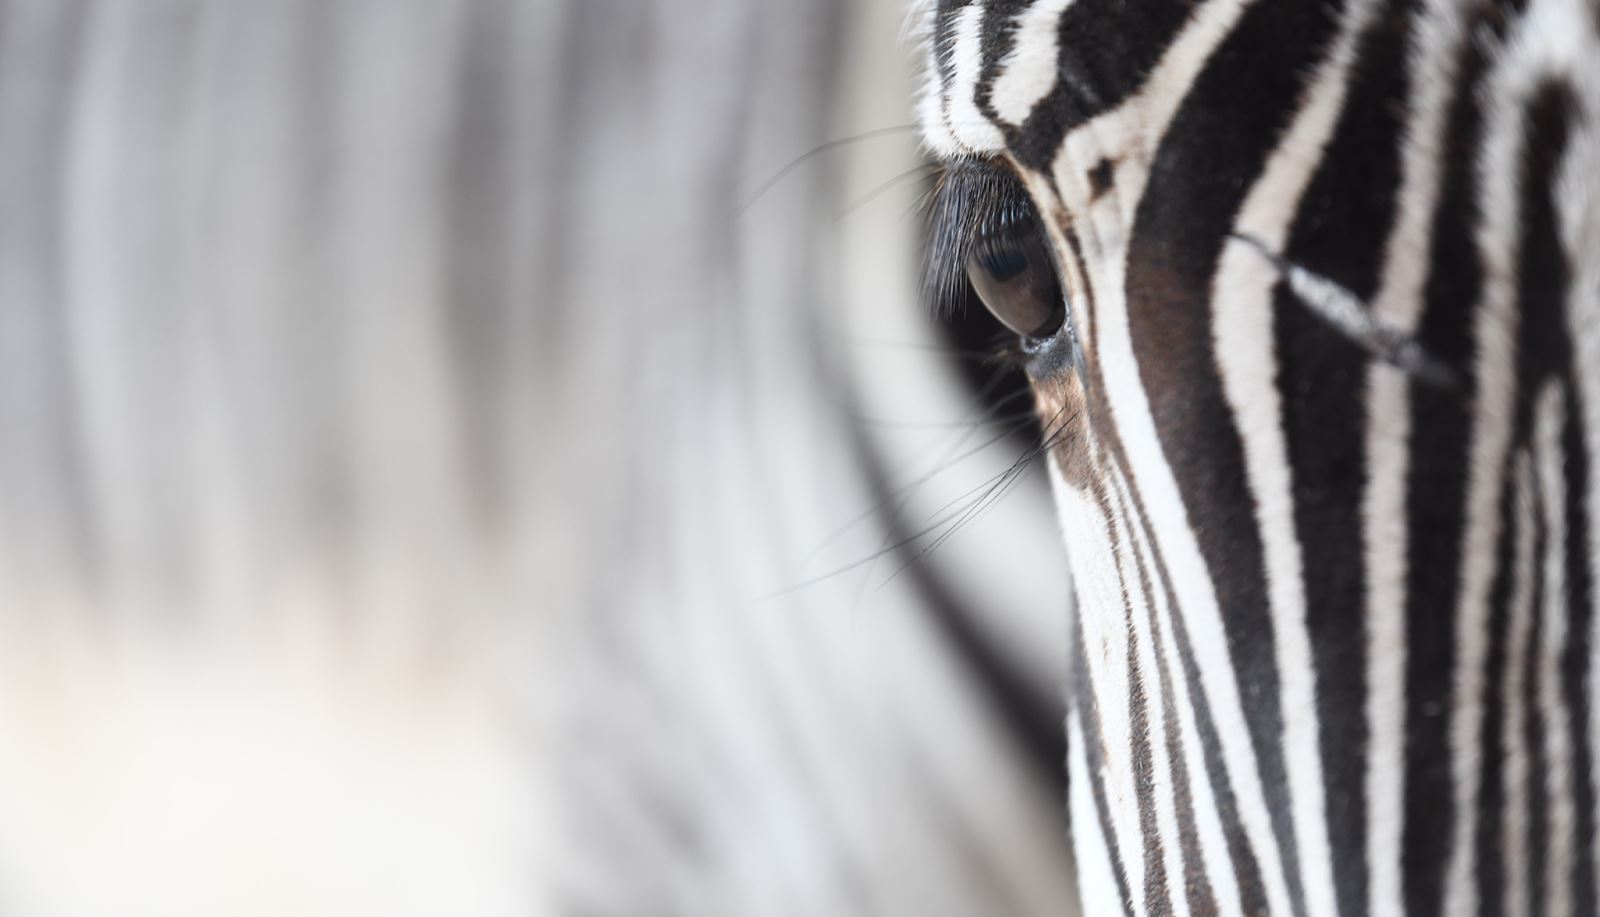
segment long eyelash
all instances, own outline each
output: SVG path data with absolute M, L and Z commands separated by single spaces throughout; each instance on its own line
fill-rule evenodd
M 937 316 L 955 315 L 966 308 L 971 296 L 964 268 L 968 259 L 985 237 L 995 234 L 1001 227 L 1033 218 L 1032 206 L 1023 186 L 1011 171 L 991 161 L 978 159 L 960 159 L 944 163 L 927 199 L 926 214 L 928 233 L 921 294 Z

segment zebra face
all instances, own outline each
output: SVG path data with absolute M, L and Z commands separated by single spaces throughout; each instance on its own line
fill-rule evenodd
M 948 166 L 933 209 L 930 292 L 948 298 L 965 282 L 1019 338 L 1048 436 L 1057 499 L 1079 599 L 1068 721 L 1074 842 L 1088 914 L 1369 914 L 1592 913 L 1596 897 L 1595 778 L 1600 722 L 1590 723 L 1599 539 L 1589 534 L 1600 512 L 1589 470 L 1600 444 L 1600 46 L 1593 4 L 1556 0 L 1521 3 L 1132 3 L 1092 0 L 924 3 L 929 78 L 920 115 L 927 144 Z

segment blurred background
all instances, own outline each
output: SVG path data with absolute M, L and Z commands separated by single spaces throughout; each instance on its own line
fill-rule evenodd
M 995 330 L 970 320 L 938 324 L 917 301 L 918 201 L 931 182 L 911 123 L 919 63 L 903 0 L 3 0 L 0 4 L 0 913 L 7 915 L 1019 915 L 1072 913 L 1057 696 L 1070 602 L 1048 491 L 1034 462 L 1026 395 L 985 356 Z

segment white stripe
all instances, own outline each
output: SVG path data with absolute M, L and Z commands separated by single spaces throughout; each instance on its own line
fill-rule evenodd
M 1090 772 L 1084 744 L 1086 740 L 1078 712 L 1074 710 L 1068 715 L 1069 791 L 1072 826 L 1071 837 L 1078 874 L 1080 898 L 1084 914 L 1099 915 L 1113 915 L 1123 913 L 1107 842 L 1103 834 L 1098 811 L 1095 805 L 1089 782 L 1097 777 Z
M 1504 913 L 1509 917 L 1527 917 L 1529 886 L 1528 848 L 1532 840 L 1528 833 L 1529 792 L 1528 787 L 1528 749 L 1526 739 L 1527 708 L 1524 689 L 1533 616 L 1534 583 L 1538 573 L 1534 558 L 1535 494 L 1531 462 L 1527 452 L 1519 454 L 1514 471 L 1516 534 L 1513 593 L 1510 602 L 1505 649 L 1507 654 L 1500 692 L 1504 712 L 1501 736 L 1503 812 L 1501 847 L 1505 864 Z
M 1451 736 L 1457 812 L 1446 895 L 1447 912 L 1471 912 L 1477 905 L 1472 871 L 1475 858 L 1476 810 L 1469 805 L 1477 796 L 1481 775 L 1482 688 L 1488 582 L 1498 527 L 1496 507 L 1499 467 L 1505 452 L 1513 387 L 1511 346 L 1517 331 L 1514 284 L 1520 256 L 1520 219 L 1516 177 L 1522 161 L 1525 101 L 1553 74 L 1569 80 L 1593 118 L 1600 79 L 1591 63 L 1600 53 L 1592 26 L 1592 13 L 1581 0 L 1537 0 L 1517 23 L 1515 34 L 1498 58 L 1485 95 L 1487 139 L 1480 163 L 1483 190 L 1478 245 L 1484 255 L 1486 275 L 1485 303 L 1480 307 L 1475 335 L 1479 350 L 1480 381 L 1475 426 L 1486 429 L 1475 444 L 1463 604 L 1457 618 L 1459 655 Z M 1563 223 L 1571 262 L 1580 275 L 1593 260 L 1595 200 L 1592 172 L 1570 169 L 1557 200 L 1567 216 L 1583 215 L 1581 228 Z M 1569 308 L 1579 356 L 1575 361 L 1586 420 L 1600 407 L 1593 403 L 1598 382 L 1592 376 L 1594 345 L 1583 343 L 1593 333 L 1593 306 L 1576 301 L 1596 294 L 1578 284 Z M 1600 499 L 1590 487 L 1590 522 L 1600 517 Z M 1593 427 L 1585 427 L 1591 452 L 1600 442 Z M 1591 725 L 1600 727 L 1600 716 L 1591 704 Z
M 1085 214 L 1093 215 L 1093 231 L 1079 230 L 1087 253 L 1102 249 L 1110 252 L 1099 260 L 1102 264 L 1118 258 L 1146 182 L 1150 161 L 1157 145 L 1203 67 L 1254 0 L 1210 0 L 1196 11 L 1135 95 L 1068 134 L 1052 163 L 1051 178 L 1071 214 L 1081 221 Z M 1088 170 L 1102 159 L 1117 162 L 1113 188 L 1092 206 Z
M 1375 363 L 1368 372 L 1369 402 L 1365 454 L 1369 482 L 1362 507 L 1365 562 L 1367 572 L 1366 623 L 1368 757 L 1365 779 L 1369 913 L 1374 917 L 1400 917 L 1403 913 L 1402 847 L 1405 750 L 1405 685 L 1408 648 L 1406 627 L 1408 518 L 1405 503 L 1411 429 L 1408 378 L 1396 368 Z M 1422 310 L 1428 262 L 1417 253 L 1429 251 L 1443 165 L 1442 140 L 1449 105 L 1457 88 L 1457 58 L 1462 38 L 1460 7 L 1451 0 L 1435 0 L 1418 20 L 1412 67 L 1410 117 L 1402 155 L 1402 179 L 1385 268 L 1371 310 L 1377 319 L 1405 335 L 1413 334 Z
M 1225 391 L 1236 417 L 1243 443 L 1249 484 L 1256 506 L 1273 627 L 1282 714 L 1282 743 L 1295 838 L 1299 850 L 1309 915 L 1332 917 L 1334 904 L 1325 814 L 1315 687 L 1315 667 L 1305 623 L 1306 610 L 1300 545 L 1294 522 L 1294 507 L 1276 383 L 1271 294 L 1278 276 L 1269 264 L 1235 245 L 1228 252 L 1247 252 L 1246 259 L 1223 257 L 1216 288 L 1228 292 L 1213 299 L 1215 351 Z M 1251 841 L 1275 846 L 1271 833 Z
M 1136 525 L 1131 516 L 1132 504 L 1118 469 L 1107 463 L 1102 478 L 1115 491 L 1122 511 L 1113 508 L 1112 517 L 1117 535 L 1126 549 L 1118 559 L 1133 607 L 1131 617 L 1132 633 L 1147 706 L 1147 739 L 1151 749 L 1153 793 L 1157 826 L 1162 848 L 1170 912 L 1178 917 L 1188 917 L 1190 912 L 1184 882 L 1181 839 L 1177 822 L 1173 770 L 1167 747 L 1165 728 L 1165 705 L 1168 699 L 1162 693 L 1150 624 L 1154 601 L 1152 593 L 1162 591 L 1154 578 L 1154 562 L 1146 545 L 1135 531 Z M 1141 582 L 1137 565 L 1142 562 L 1152 578 L 1147 589 Z
M 1209 875 L 1225 878 L 1213 886 L 1221 914 L 1240 914 L 1236 878 L 1222 869 L 1230 862 L 1192 711 L 1197 704 L 1208 703 L 1220 741 L 1223 763 L 1262 874 L 1281 912 L 1287 912 L 1287 896 L 1278 849 L 1271 842 L 1265 802 L 1215 594 L 1157 435 L 1132 350 L 1125 302 L 1125 231 L 1147 175 L 1148 153 L 1177 109 L 1193 78 L 1248 5 L 1250 0 L 1211 0 L 1178 38 L 1139 95 L 1070 135 L 1052 165 L 1051 181 L 1068 213 L 1092 213 L 1093 222 L 1079 231 L 1089 265 L 1102 271 L 1093 281 L 1101 302 L 1096 327 L 1080 321 L 1085 348 L 1101 358 L 1115 433 L 1126 446 L 1131 475 L 1139 484 L 1155 538 L 1186 620 L 1203 697 L 1190 699 L 1184 679 L 1174 679 L 1194 808 Z M 1129 153 L 1108 199 L 1117 207 L 1088 209 L 1083 167 L 1115 153 Z M 1156 598 L 1164 617 L 1163 642 L 1172 671 L 1182 672 L 1172 635 L 1177 609 L 1167 609 L 1164 595 Z M 1046 221 L 1057 249 L 1066 250 L 1055 220 Z M 1066 526 L 1070 544 L 1079 533 L 1070 523 Z M 1088 614 L 1086 596 L 1080 592 L 1080 607 Z
M 1212 713 L 1227 774 L 1237 803 L 1239 817 L 1259 864 L 1270 908 L 1276 913 L 1290 912 L 1281 856 L 1272 834 L 1267 808 L 1224 627 L 1210 575 L 1189 522 L 1177 484 L 1160 443 L 1134 354 L 1128 322 L 1123 259 L 1101 261 L 1108 275 L 1096 286 L 1101 296 L 1096 333 L 1108 403 L 1117 432 L 1125 446 L 1133 482 L 1142 494 L 1160 552 L 1167 561 L 1178 600 L 1179 612 L 1185 619 L 1205 699 Z
M 1278 386 L 1272 295 L 1280 273 L 1248 245 L 1230 245 L 1224 250 L 1213 290 L 1215 354 L 1226 393 L 1236 415 L 1263 545 L 1283 715 L 1283 748 L 1300 874 L 1309 917 L 1333 917 L 1337 913 L 1317 717 L 1296 713 L 1316 710 L 1315 666 L 1307 627 L 1301 547 L 1295 526 L 1294 503 Z M 1259 241 L 1270 251 L 1281 251 L 1298 210 L 1298 204 L 1315 171 L 1343 107 L 1355 45 L 1377 5 L 1370 0 L 1353 5 L 1299 115 L 1246 198 L 1234 231 Z
M 963 152 L 955 138 L 951 135 L 944 118 L 945 92 L 942 61 L 948 57 L 949 51 L 940 47 L 936 41 L 939 18 L 937 0 L 912 0 L 907 22 L 907 39 L 923 48 L 921 83 L 916 106 L 916 118 L 919 125 L 924 145 L 933 156 L 941 159 L 959 156 Z
M 1468 803 L 1476 798 L 1481 777 L 1482 690 L 1487 594 L 1498 527 L 1496 505 L 1499 469 L 1505 453 L 1513 386 L 1511 345 L 1516 336 L 1515 279 L 1520 256 L 1520 219 L 1516 177 L 1522 161 L 1525 101 L 1552 75 L 1567 76 L 1593 115 L 1598 80 L 1592 62 L 1598 51 L 1588 9 L 1578 0 L 1542 0 L 1531 5 L 1497 62 L 1484 97 L 1487 138 L 1480 163 L 1483 220 L 1476 241 L 1485 258 L 1485 300 L 1479 309 L 1475 334 L 1479 352 L 1479 393 L 1474 425 L 1480 430 L 1474 450 L 1464 593 L 1457 624 L 1458 663 L 1451 737 L 1457 813 L 1446 891 L 1447 911 L 1470 912 L 1477 904 L 1472 872 L 1475 857 L 1476 811 Z M 1591 225 L 1595 211 L 1591 176 L 1563 186 L 1566 193 L 1557 198 L 1566 214 L 1585 213 Z M 1582 339 L 1592 326 L 1574 320 L 1580 356 L 1576 361 L 1586 414 L 1596 408 L 1588 403 L 1594 384 L 1582 354 Z M 1575 270 L 1592 261 L 1591 248 L 1571 248 Z M 1575 302 L 1569 307 L 1575 316 L 1587 308 Z M 1600 513 L 1591 487 L 1591 514 Z M 1594 294 L 1575 286 L 1575 298 Z M 1566 226 L 1569 247 L 1576 235 Z M 1581 229 L 1593 242 L 1593 228 Z
M 1554 201 L 1560 211 L 1563 240 L 1574 277 L 1569 289 L 1569 327 L 1574 336 L 1574 369 L 1578 379 L 1578 410 L 1583 422 L 1586 447 L 1591 459 L 1600 453 L 1600 380 L 1595 377 L 1600 345 L 1595 339 L 1600 318 L 1600 275 L 1593 254 L 1600 245 L 1600 227 L 1596 223 L 1600 200 L 1595 175 L 1600 173 L 1600 142 L 1594 126 L 1600 115 L 1600 72 L 1592 65 L 1600 50 L 1593 24 L 1593 7 L 1581 0 L 1537 0 L 1525 14 L 1510 48 L 1502 55 L 1495 74 L 1494 97 L 1505 120 L 1504 132 L 1512 134 L 1522 131 L 1521 105 L 1554 76 L 1572 88 L 1582 112 L 1570 120 L 1576 135 L 1570 138 Z M 1489 148 L 1483 173 L 1510 178 L 1520 166 L 1519 135 Z M 1600 618 L 1598 614 L 1592 622 L 1588 696 L 1596 696 L 1596 676 L 1600 669 Z M 1591 753 L 1600 761 L 1600 705 L 1589 704 Z M 1600 517 L 1600 488 L 1593 487 L 1593 476 L 1585 499 L 1591 533 Z M 1600 572 L 1600 543 L 1591 535 L 1590 577 Z M 1513 209 L 1517 201 L 1508 189 L 1505 199 Z M 1516 183 L 1504 179 L 1495 184 L 1511 188 Z M 1599 858 L 1592 866 L 1600 874 Z
M 1401 858 L 1405 748 L 1407 634 L 1406 623 L 1407 534 L 1406 499 L 1410 427 L 1407 381 L 1402 373 L 1390 367 L 1374 366 L 1368 378 L 1371 392 L 1367 441 L 1368 486 L 1363 506 L 1365 563 L 1368 575 L 1366 653 L 1368 750 L 1365 779 L 1368 883 L 1368 909 L 1373 917 L 1399 917 L 1403 914 Z
M 1600 395 L 1600 260 L 1593 256 L 1600 248 L 1600 68 L 1588 66 L 1576 70 L 1572 82 L 1581 116 L 1574 116 L 1565 160 L 1559 171 L 1554 200 L 1559 210 L 1562 243 L 1572 272 L 1568 289 L 1567 326 L 1572 335 L 1574 387 L 1572 409 L 1582 430 L 1583 448 L 1590 460 L 1585 493 L 1567 495 L 1583 501 L 1590 553 L 1586 559 L 1590 584 L 1600 584 L 1600 485 Z M 1591 762 L 1600 761 L 1600 704 L 1594 701 L 1600 694 L 1600 613 L 1591 616 L 1585 694 L 1589 700 L 1587 721 Z M 1600 59 L 1600 49 L 1592 32 L 1577 30 L 1586 36 L 1588 60 Z M 1594 845 L 1593 860 L 1585 866 L 1600 876 L 1600 845 Z M 1573 774 L 1574 778 L 1593 781 L 1594 774 Z M 1600 819 L 1600 809 L 1593 816 Z
M 1195 818 L 1204 874 L 1208 880 L 1221 917 L 1242 916 L 1242 906 L 1238 898 L 1238 878 L 1225 839 L 1200 740 L 1196 713 L 1174 633 L 1174 620 L 1164 588 L 1157 584 L 1153 588 L 1154 606 L 1161 632 L 1161 650 L 1171 678 L 1174 708 L 1177 713 L 1185 767 L 1189 776 L 1190 799 Z M 1152 554 L 1153 536 L 1137 517 L 1131 520 L 1137 532 L 1141 549 L 1148 555 Z M 1125 498 L 1129 496 L 1127 482 L 1118 474 L 1115 479 Z
M 1518 322 L 1515 307 L 1515 272 L 1519 254 L 1518 207 L 1514 181 L 1494 179 L 1514 175 L 1521 144 L 1521 111 L 1500 95 L 1484 111 L 1488 140 L 1484 148 L 1480 206 L 1483 216 L 1475 240 L 1484 260 L 1484 288 L 1475 312 L 1474 335 L 1477 348 L 1477 380 L 1462 556 L 1463 584 L 1456 616 L 1456 661 L 1450 729 L 1450 753 L 1454 786 L 1454 831 L 1445 889 L 1445 914 L 1476 912 L 1477 892 L 1473 874 L 1482 752 L 1481 741 L 1490 590 L 1496 567 L 1496 549 L 1501 527 L 1499 503 L 1512 430 L 1515 356 Z
M 1541 884 L 1545 897 L 1544 913 L 1549 917 L 1567 917 L 1572 913 L 1571 883 L 1575 830 L 1570 711 L 1563 698 L 1562 661 L 1567 642 L 1567 583 L 1565 459 L 1561 439 L 1566 410 L 1559 386 L 1550 382 L 1541 395 L 1536 410 L 1535 450 L 1546 539 L 1543 567 L 1542 637 L 1537 675 L 1540 712 L 1544 733 L 1544 761 L 1546 794 L 1545 871 Z
M 969 152 L 980 154 L 999 152 L 1004 148 L 1004 135 L 978 108 L 976 96 L 983 65 L 982 41 L 983 21 L 987 6 L 982 3 L 975 3 L 959 11 L 953 31 L 950 62 L 953 67 L 953 76 L 947 87 L 943 112 L 945 124 L 956 141 Z
M 991 106 L 1001 119 L 1015 126 L 1022 126 L 1035 106 L 1054 89 L 1059 79 L 1059 19 L 1075 0 L 1039 0 L 1017 17 L 1014 45 L 993 85 Z
M 1144 915 L 1144 872 L 1142 835 L 1138 821 L 1139 804 L 1132 762 L 1133 743 L 1128 703 L 1129 685 L 1127 634 L 1122 588 L 1104 511 L 1086 495 L 1069 487 L 1057 488 L 1056 498 L 1065 532 L 1070 532 L 1068 554 L 1077 595 L 1084 659 L 1075 661 L 1086 665 L 1099 721 L 1103 751 L 1101 780 L 1113 836 L 1129 888 L 1134 890 L 1134 913 Z

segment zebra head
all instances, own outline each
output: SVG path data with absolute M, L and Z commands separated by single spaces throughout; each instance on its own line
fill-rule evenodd
M 946 165 L 933 205 L 929 290 L 942 300 L 973 293 L 1017 334 L 1047 433 L 1055 490 L 1079 599 L 1068 719 L 1071 821 L 1087 914 L 1594 914 L 1596 905 L 1595 767 L 1600 725 L 1591 714 L 1600 488 L 1593 486 L 1600 423 L 1600 13 L 1582 0 L 1514 2 L 942 0 L 920 12 L 930 58 L 921 118 L 927 144 Z

